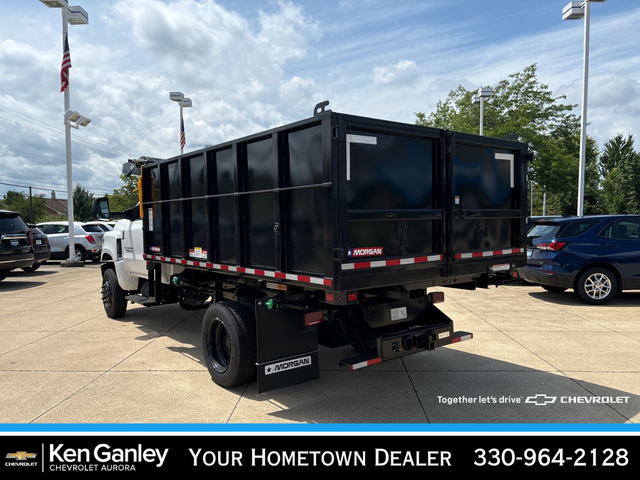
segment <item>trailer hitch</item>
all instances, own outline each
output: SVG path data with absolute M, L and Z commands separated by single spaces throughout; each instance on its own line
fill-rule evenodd
M 429 332 L 425 332 L 420 334 L 406 335 L 402 338 L 402 348 L 406 351 L 416 349 L 431 350 L 435 350 L 435 343 L 433 334 Z

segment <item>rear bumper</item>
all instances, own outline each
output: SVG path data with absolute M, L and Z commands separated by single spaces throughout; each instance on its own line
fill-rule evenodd
M 532 283 L 557 287 L 564 288 L 573 288 L 575 276 L 568 274 L 559 272 L 551 273 L 536 268 L 526 267 L 518 269 L 519 276 L 526 281 Z
M 34 262 L 34 253 L 29 253 L 27 254 L 3 255 L 0 259 L 0 270 L 12 270 L 14 269 L 32 266 Z
M 43 263 L 50 259 L 52 254 L 48 251 L 45 252 L 37 252 L 35 253 L 35 257 L 34 264 L 38 264 Z

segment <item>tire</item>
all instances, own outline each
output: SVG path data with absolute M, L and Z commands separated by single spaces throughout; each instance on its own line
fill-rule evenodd
M 37 264 L 35 264 L 29 267 L 23 267 L 22 270 L 26 272 L 32 272 L 40 268 L 41 264 L 39 263 Z
M 82 246 L 76 245 L 75 248 L 75 259 L 79 262 L 84 262 L 86 259 L 86 252 Z M 68 246 L 65 250 L 65 260 L 69 258 Z
M 596 305 L 602 305 L 608 303 L 614 298 L 618 291 L 618 282 L 616 276 L 609 269 L 602 267 L 592 267 L 583 272 L 578 278 L 575 287 L 575 291 L 580 299 L 586 303 Z
M 229 302 L 225 301 L 211 305 L 204 314 L 202 329 L 202 343 L 205 363 L 214 382 L 226 389 L 249 382 L 254 377 L 257 352 L 256 343 L 255 320 L 248 309 L 237 302 Z
M 108 317 L 111 318 L 120 318 L 126 313 L 127 303 L 124 290 L 119 285 L 116 272 L 113 268 L 109 268 L 103 273 L 102 288 L 102 296 L 103 306 Z
M 0 281 L 4 280 L 9 274 L 10 272 L 10 270 L 0 270 Z
M 567 288 L 553 286 L 545 285 L 540 285 L 543 289 L 549 292 L 554 293 L 563 293 L 566 289 Z

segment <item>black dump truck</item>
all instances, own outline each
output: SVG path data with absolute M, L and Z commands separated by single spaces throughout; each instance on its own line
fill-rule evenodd
M 354 369 L 470 339 L 473 334 L 454 331 L 453 321 L 435 306 L 444 300 L 443 286 L 471 289 L 513 281 L 518 268 L 526 264 L 525 242 L 527 146 L 521 143 L 332 112 L 325 103 L 317 105 L 312 118 L 232 141 L 164 160 L 129 160 L 124 169 L 139 173 L 140 206 L 127 212 L 109 213 L 107 197 L 95 201 L 95 216 L 103 220 L 121 218 L 114 231 L 106 233 L 102 253 L 102 298 L 109 317 L 123 316 L 130 301 L 148 306 L 178 303 L 184 308 L 204 308 L 202 340 L 205 361 L 214 381 L 225 388 L 245 383 L 257 377 L 258 393 L 319 378 L 318 347 L 354 346 L 354 355 L 340 362 Z

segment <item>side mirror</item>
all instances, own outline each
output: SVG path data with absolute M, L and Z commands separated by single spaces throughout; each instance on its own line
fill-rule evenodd
M 128 176 L 133 175 L 140 175 L 140 167 L 135 165 L 133 162 L 126 162 L 125 164 L 124 162 L 122 169 L 122 173 Z
M 109 221 L 110 217 L 109 202 L 107 197 L 102 197 L 94 200 L 93 207 L 93 215 L 95 219 L 102 221 Z

